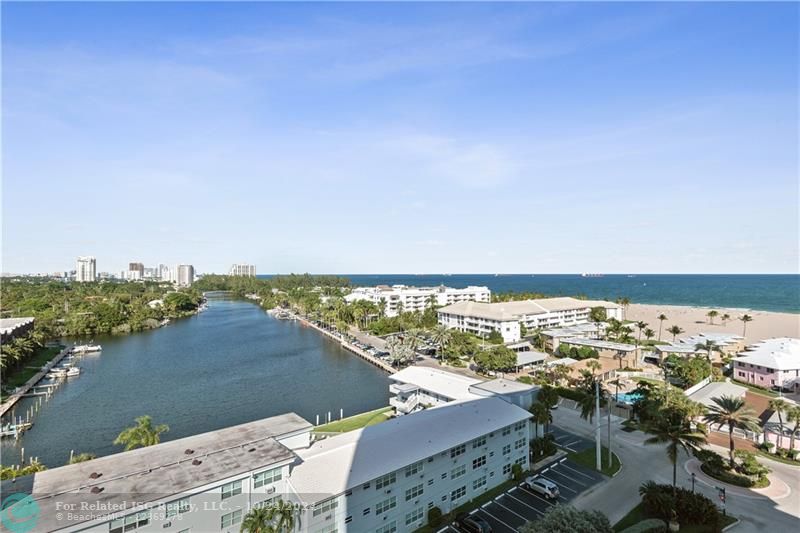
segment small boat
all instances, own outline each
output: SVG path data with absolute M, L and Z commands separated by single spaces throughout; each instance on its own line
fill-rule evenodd
M 47 375 L 48 378 L 58 378 L 66 376 L 67 372 L 67 369 L 61 368 L 53 368 Z
M 67 370 L 65 375 L 68 377 L 75 377 L 80 375 L 80 368 L 77 367 L 73 367 Z
M 72 348 L 73 353 L 79 353 L 98 352 L 102 350 L 102 346 L 100 345 L 86 344 L 88 345 L 77 345 Z
M 24 423 L 20 423 L 14 424 L 10 423 L 3 425 L 0 429 L 0 437 L 16 437 L 23 432 L 31 427 L 33 424 L 28 422 Z

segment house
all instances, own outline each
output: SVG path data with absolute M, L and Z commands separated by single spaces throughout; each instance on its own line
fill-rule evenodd
M 781 388 L 785 390 L 800 391 L 800 339 L 794 338 L 773 338 L 756 343 L 750 346 L 733 360 L 733 376 L 735 380 L 767 388 Z

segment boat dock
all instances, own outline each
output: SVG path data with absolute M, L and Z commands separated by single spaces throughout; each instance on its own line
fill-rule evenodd
M 64 357 L 70 353 L 72 347 L 65 347 L 61 352 L 23 385 L 17 388 L 14 393 L 9 396 L 0 406 L 0 417 L 4 416 L 9 410 L 11 410 L 18 401 L 30 393 L 31 389 L 40 388 L 36 384 L 44 378 L 49 373 L 51 369 L 59 363 Z
M 321 333 L 331 339 L 340 343 L 342 347 L 366 361 L 393 375 L 397 370 L 387 363 L 362 350 L 356 346 L 333 333 L 320 327 L 298 314 L 290 313 L 297 320 Z

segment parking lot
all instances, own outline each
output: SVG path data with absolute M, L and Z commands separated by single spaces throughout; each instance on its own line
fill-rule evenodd
M 535 520 L 542 516 L 547 509 L 557 504 L 567 504 L 587 489 L 602 482 L 607 478 L 601 474 L 563 458 L 557 462 L 534 473 L 533 476 L 543 478 L 557 484 L 560 494 L 557 499 L 551 501 L 525 488 L 521 484 L 516 486 L 471 512 L 487 521 L 496 533 L 515 533 L 524 523 Z M 554 436 L 561 447 L 573 451 L 581 451 L 594 445 L 591 441 L 553 427 Z M 458 531 L 455 527 L 449 526 L 442 531 L 453 533 Z

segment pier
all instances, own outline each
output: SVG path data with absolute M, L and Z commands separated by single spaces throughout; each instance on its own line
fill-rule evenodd
M 333 333 L 318 326 L 297 313 L 289 312 L 295 319 L 321 333 L 331 339 L 339 342 L 342 347 L 361 358 L 379 368 L 391 374 L 395 373 L 398 370 L 387 363 L 362 350 L 356 346 Z
M 48 363 L 37 373 L 23 385 L 17 388 L 14 393 L 9 396 L 0 406 L 0 417 L 4 416 L 18 401 L 27 395 L 36 393 L 36 391 L 30 394 L 31 389 L 40 388 L 36 384 L 44 378 L 50 370 L 62 360 L 66 355 L 70 353 L 70 347 L 65 347 L 58 355 Z

